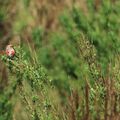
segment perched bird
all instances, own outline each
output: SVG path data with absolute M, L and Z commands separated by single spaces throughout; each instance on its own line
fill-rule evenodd
M 13 58 L 15 55 L 15 50 L 12 45 L 7 45 L 6 48 L 6 54 L 9 58 Z

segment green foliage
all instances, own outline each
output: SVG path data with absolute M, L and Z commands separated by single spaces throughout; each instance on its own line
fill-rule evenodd
M 48 79 L 45 73 L 45 71 L 43 67 L 39 64 L 36 64 L 38 63 L 32 65 L 30 62 L 25 59 L 24 60 L 24 55 L 25 55 L 21 49 L 18 49 L 16 52 L 17 57 L 15 57 L 12 59 L 10 59 L 4 56 L 2 59 L 5 61 L 11 73 L 12 74 L 14 75 L 15 73 L 15 77 L 16 79 L 11 83 L 11 87 L 8 90 L 7 96 L 6 93 L 4 93 L 0 94 L 4 97 L 0 102 L 1 107 L 0 108 L 0 113 L 1 119 L 4 118 L 3 120 L 8 120 L 8 116 L 10 120 L 11 118 L 12 120 L 12 104 L 9 103 L 10 100 L 13 95 L 14 94 L 15 94 L 17 89 L 19 89 L 19 91 L 18 91 L 21 96 L 21 97 L 27 106 L 25 107 L 28 107 L 29 117 L 31 117 L 31 119 L 36 120 L 40 119 L 44 120 L 44 117 L 49 118 L 49 113 L 45 113 L 47 112 L 47 108 L 45 108 L 46 110 L 46 112 L 44 112 L 44 106 L 49 105 L 50 105 L 48 96 L 46 99 L 47 91 L 46 87 L 50 85 L 50 81 L 48 81 Z M 38 96 L 38 93 L 44 96 L 41 101 L 39 104 L 40 96 Z M 48 102 L 43 104 L 44 101 L 48 101 Z M 31 96 L 26 95 L 29 93 Z M 32 106 L 35 106 L 33 109 Z M 29 89 L 29 91 L 26 90 Z M 19 54 L 22 53 L 24 54 Z M 27 98 L 30 97 L 29 99 Z M 26 86 L 25 84 L 26 82 Z M 26 88 L 27 87 L 29 88 Z M 13 90 L 10 90 L 11 89 Z
M 44 32 L 42 28 L 38 27 L 38 28 L 33 29 L 32 34 L 32 38 L 34 41 L 34 43 L 36 48 L 41 47 L 42 43 L 42 39 L 44 34 Z
M 120 45 L 119 38 L 119 24 L 120 26 L 119 17 L 120 17 L 119 10 L 119 2 L 113 3 L 109 1 L 102 1 L 100 5 L 99 6 L 100 9 L 97 9 L 97 10 L 93 7 L 94 1 L 88 1 L 88 4 L 90 12 L 87 13 L 87 15 L 85 15 L 78 9 L 74 7 L 72 13 L 73 19 L 77 25 L 78 29 L 85 33 L 88 37 L 91 43 L 93 43 L 97 50 L 98 60 L 103 64 L 101 65 L 105 65 L 109 60 L 110 59 L 114 58 L 114 54 L 119 53 L 119 43 Z
M 23 4 L 24 2 L 25 7 L 29 7 L 30 1 L 31 0 L 23 0 Z
M 3 93 L 0 93 L 0 120 L 12 120 L 15 113 L 14 110 L 16 102 L 20 98 L 21 107 L 25 114 L 26 119 L 35 120 L 79 120 L 79 119 L 86 120 L 90 119 L 95 120 L 99 119 L 102 120 L 106 120 L 110 117 L 112 119 L 119 119 L 120 109 L 120 103 L 119 105 L 120 97 L 120 74 L 119 70 L 120 68 L 119 59 L 120 61 L 119 52 L 119 47 L 120 43 L 119 39 L 120 35 L 119 27 L 120 23 L 119 16 L 120 18 L 119 9 L 119 1 L 114 3 L 107 0 L 102 1 L 97 7 L 94 0 L 87 0 L 87 6 L 88 10 L 86 14 L 80 9 L 73 5 L 73 7 L 71 10 L 67 10 L 59 17 L 60 23 L 60 29 L 54 32 L 49 31 L 44 28 L 37 26 L 32 29 L 31 40 L 32 43 L 26 43 L 28 44 L 27 48 L 24 42 L 21 48 L 16 48 L 16 56 L 12 59 L 10 59 L 5 56 L 4 55 L 2 60 L 6 63 L 6 65 L 9 70 L 9 85 L 5 89 Z M 25 5 L 28 6 L 30 1 L 31 0 L 25 0 Z M 22 119 L 22 115 L 18 115 L 17 117 Z

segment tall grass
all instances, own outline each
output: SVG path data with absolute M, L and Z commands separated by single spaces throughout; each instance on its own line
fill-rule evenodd
M 99 1 L 87 0 L 85 6 L 86 11 L 81 10 L 74 1 L 70 9 L 64 10 L 59 17 L 54 14 L 53 18 L 49 18 L 48 22 L 44 22 L 46 25 L 41 24 L 40 17 L 38 14 L 41 10 L 44 20 L 44 12 L 47 11 L 46 7 L 52 4 L 50 3 L 43 5 L 43 9 L 38 9 L 40 4 L 37 4 L 37 7 L 33 13 L 37 13 L 37 15 L 30 13 L 32 6 L 36 5 L 39 1 L 34 2 L 29 0 L 25 0 L 20 2 L 24 7 L 20 7 L 19 10 L 23 10 L 24 14 L 19 11 L 15 21 L 12 25 L 12 36 L 17 34 L 21 40 L 20 46 L 15 46 L 16 56 L 12 60 L 5 55 L 0 57 L 6 66 L 8 77 L 8 83 L 5 85 L 0 93 L 0 120 L 70 120 L 120 120 L 120 71 L 119 73 L 120 66 L 119 59 L 120 61 L 119 50 L 119 37 L 120 33 L 119 28 L 120 21 L 119 20 L 119 1 Z M 55 25 L 58 29 L 54 31 L 52 27 Z M 27 17 L 26 22 L 20 15 Z M 64 2 L 60 3 L 64 5 Z M 2 24 L 5 25 L 4 21 Z M 58 22 L 56 26 L 56 21 Z

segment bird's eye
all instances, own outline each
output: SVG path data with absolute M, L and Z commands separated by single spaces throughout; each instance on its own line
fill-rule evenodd
M 9 54 L 9 51 L 5 52 L 8 54 Z

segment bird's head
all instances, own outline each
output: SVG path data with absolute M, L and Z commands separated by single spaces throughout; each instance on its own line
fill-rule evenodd
M 13 47 L 13 45 L 7 45 L 6 48 L 6 55 L 11 58 L 15 56 L 15 51 Z

